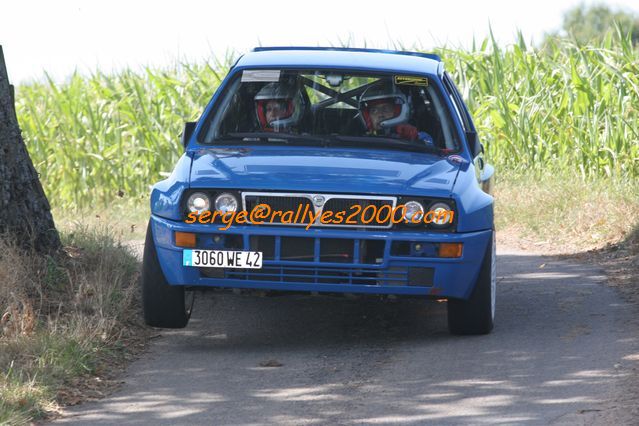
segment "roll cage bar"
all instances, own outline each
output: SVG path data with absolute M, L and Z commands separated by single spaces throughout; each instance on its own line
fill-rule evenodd
M 305 85 L 330 97 L 331 98 L 323 100 L 312 106 L 313 111 L 328 107 L 331 105 L 341 102 L 347 103 L 355 108 L 358 108 L 358 103 L 352 97 L 359 95 L 365 91 L 365 90 L 379 82 L 379 80 L 369 83 L 363 85 L 343 93 L 341 93 L 333 89 L 323 85 L 306 77 L 300 77 L 300 81 Z

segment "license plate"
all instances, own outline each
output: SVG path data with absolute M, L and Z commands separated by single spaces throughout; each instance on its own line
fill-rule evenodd
M 235 268 L 245 268 L 258 269 L 262 268 L 262 261 L 263 253 L 254 251 L 232 251 L 210 250 L 183 250 L 183 266 L 204 267 Z

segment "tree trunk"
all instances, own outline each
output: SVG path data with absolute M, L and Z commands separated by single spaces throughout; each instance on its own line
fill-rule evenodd
M 43 190 L 37 173 L 30 158 L 20 131 L 16 115 L 13 92 L 13 87 L 9 84 L 7 71 L 1 45 L 0 47 L 0 234 L 27 248 L 33 248 L 42 253 L 52 253 L 59 249 L 61 245 L 51 212 L 49 203 Z

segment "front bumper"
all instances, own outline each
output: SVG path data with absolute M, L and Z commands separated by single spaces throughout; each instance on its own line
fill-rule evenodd
M 307 231 L 303 228 L 280 226 L 234 226 L 224 231 L 218 230 L 219 226 L 210 224 L 190 224 L 166 219 L 153 215 L 151 219 L 153 236 L 162 270 L 169 284 L 174 285 L 323 292 L 410 295 L 459 298 L 468 298 L 473 290 L 488 243 L 492 237 L 492 230 L 464 233 L 414 232 L 324 228 L 312 228 Z M 213 236 L 223 236 L 222 241 L 233 236 L 235 250 L 254 250 L 257 238 L 275 240 L 273 252 L 264 257 L 262 270 L 246 270 L 228 269 L 212 273 L 202 268 L 182 266 L 182 249 L 174 244 L 174 231 L 190 232 L 198 234 L 198 248 L 225 249 L 215 246 Z M 436 243 L 464 243 L 462 256 L 458 258 L 439 258 L 425 252 L 414 252 L 415 243 L 428 248 Z M 331 258 L 328 262 L 322 257 L 323 241 L 348 245 L 349 257 L 345 260 Z M 290 246 L 290 242 L 299 241 L 308 251 L 309 255 L 304 260 L 289 260 L 283 259 L 284 241 Z M 377 252 L 373 259 L 363 257 L 361 252 L 364 242 L 376 247 Z M 398 244 L 402 244 L 409 250 L 397 251 Z

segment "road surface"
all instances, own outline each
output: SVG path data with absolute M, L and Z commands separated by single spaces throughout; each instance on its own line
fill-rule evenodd
M 151 424 L 156 425 L 199 424 L 261 425 L 266 424 L 604 424 L 639 424 L 639 405 L 632 390 L 637 388 L 636 374 L 639 363 L 639 329 L 636 306 L 626 303 L 614 290 L 604 285 L 602 273 L 595 268 L 540 256 L 511 252 L 499 252 L 496 328 L 490 336 L 456 337 L 447 333 L 445 303 L 405 300 L 388 301 L 304 296 L 272 297 L 208 294 L 198 297 L 189 327 L 178 331 L 161 331 L 148 352 L 125 371 L 125 384 L 107 399 L 69 408 L 65 417 L 55 422 L 65 424 Z

